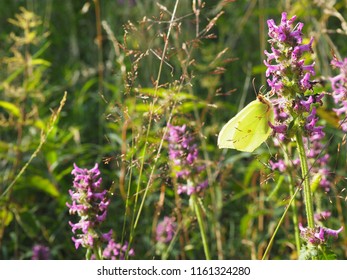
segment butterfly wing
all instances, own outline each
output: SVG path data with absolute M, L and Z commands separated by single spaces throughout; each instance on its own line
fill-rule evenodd
M 255 100 L 250 103 L 244 108 L 234 117 L 225 124 L 221 130 L 219 134 L 217 143 L 218 143 L 219 148 L 225 148 L 236 149 L 235 147 L 234 134 L 237 132 L 239 124 L 243 122 L 251 112 L 254 107 L 254 103 L 260 101 Z
M 251 102 L 224 126 L 221 131 L 218 138 L 218 144 L 219 148 L 226 148 L 235 149 L 241 151 L 252 152 L 264 142 L 269 136 L 271 132 L 271 128 L 269 127 L 268 122 L 274 122 L 274 115 L 271 103 L 263 97 Z

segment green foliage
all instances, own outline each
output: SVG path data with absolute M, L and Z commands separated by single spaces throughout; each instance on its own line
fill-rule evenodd
M 134 7 L 127 1 L 46 1 L 12 2 L 0 8 L 0 64 L 0 259 L 30 259 L 32 246 L 38 243 L 48 246 L 54 259 L 82 259 L 85 255 L 82 249 L 76 250 L 71 239 L 70 217 L 65 203 L 69 201 L 72 164 L 87 168 L 99 163 L 103 179 L 103 187 L 110 190 L 111 202 L 104 228 L 113 228 L 117 242 L 130 241 L 138 259 L 205 259 L 204 248 L 201 238 L 201 227 L 186 195 L 177 195 L 174 168 L 168 163 L 167 124 L 186 125 L 194 136 L 199 149 L 199 163 L 206 165 L 206 177 L 210 184 L 198 201 L 211 259 L 261 259 L 291 198 L 291 182 L 286 174 L 270 171 L 269 160 L 276 158 L 279 151 L 264 145 L 253 154 L 217 149 L 217 136 L 223 124 L 255 98 L 252 87 L 254 77 L 257 90 L 266 83 L 263 51 L 267 48 L 266 19 L 272 18 L 280 19 L 280 14 L 285 8 L 289 15 L 297 14 L 300 21 L 304 22 L 306 34 L 315 36 L 316 76 L 329 77 L 335 72 L 330 68 L 331 50 L 339 57 L 347 56 L 345 21 L 345 9 L 339 0 L 332 6 L 322 1 L 300 1 L 209 1 L 193 9 L 201 1 L 179 1 L 174 22 L 170 23 L 175 1 L 138 1 Z M 346 222 L 345 178 L 346 162 L 345 134 L 337 130 L 338 121 L 332 107 L 332 101 L 327 99 L 318 113 L 330 139 L 323 152 L 331 156 L 334 186 L 328 194 L 318 187 L 321 178 L 317 175 L 313 180 L 316 211 L 331 210 L 332 216 L 322 224 L 334 228 Z M 295 228 L 291 218 L 294 210 L 290 207 L 277 232 L 267 258 L 275 259 L 310 259 L 324 254 L 325 259 L 346 259 L 346 231 L 328 247 L 320 248 L 322 254 L 306 246 L 297 253 L 294 234 Z M 156 243 L 155 228 L 164 216 L 174 216 L 178 226 L 174 237 L 169 244 Z M 299 191 L 295 200 L 299 221 L 305 222 L 304 207 Z M 65 106 L 57 110 L 65 90 L 68 94 Z M 301 175 L 297 170 L 291 170 L 291 176 L 296 183 Z M 319 89 L 330 91 L 327 82 Z M 97 4 L 101 12 L 99 21 L 96 12 Z
M 299 259 L 302 260 L 313 260 L 311 259 L 320 260 L 336 260 L 337 258 L 336 254 L 334 253 L 328 245 L 323 245 L 315 246 L 311 244 L 306 245 L 308 246 L 303 246 L 301 250 L 300 251 Z

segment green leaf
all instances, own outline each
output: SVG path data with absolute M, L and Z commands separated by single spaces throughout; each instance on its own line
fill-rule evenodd
M 38 119 L 34 121 L 33 125 L 38 128 L 42 130 L 45 129 L 45 124 L 42 120 Z
M 34 175 L 27 181 L 29 182 L 24 182 L 16 187 L 16 190 L 19 190 L 25 188 L 30 188 L 42 191 L 49 195 L 53 197 L 57 197 L 59 196 L 59 192 L 55 185 L 53 184 L 47 179 L 40 176 Z
M 198 101 L 200 102 L 191 101 L 193 102 L 185 102 L 181 105 L 177 106 L 179 108 L 178 110 L 182 113 L 188 113 L 194 111 L 194 108 L 201 109 L 205 107 L 206 107 L 207 103 L 203 101 Z
M 322 177 L 322 175 L 318 173 L 316 173 L 313 177 L 312 179 L 311 186 L 310 185 L 312 193 L 314 193 L 316 191 L 320 184 Z
M 31 61 L 32 65 L 43 65 L 48 67 L 52 65 L 51 64 L 49 61 L 42 59 L 37 58 L 39 59 L 34 59 Z
M 6 142 L 2 141 L 0 141 L 0 152 L 3 153 L 7 152 L 10 146 L 10 144 Z
M 0 221 L 5 224 L 4 225 L 5 227 L 9 225 L 13 219 L 13 215 L 12 212 L 8 211 L 5 209 L 1 209 L 0 212 Z
M 4 87 L 4 86 L 9 84 L 24 71 L 24 67 L 18 67 L 18 69 L 13 72 L 13 73 L 8 76 L 6 80 L 3 81 L 0 85 L 0 89 L 1 91 Z
M 0 101 L 0 107 L 4 108 L 6 110 L 10 113 L 19 118 L 21 116 L 20 112 L 20 108 L 15 105 L 12 103 L 5 101 Z
M 51 44 L 51 43 L 52 42 L 49 41 L 45 42 L 43 46 L 34 54 L 33 55 L 32 57 L 35 59 L 41 56 L 48 48 Z
M 31 183 L 32 187 L 37 188 L 35 189 L 41 190 L 45 192 L 53 197 L 57 197 L 59 196 L 59 192 L 55 185 L 51 183 L 48 179 L 38 176 L 33 176 L 31 179 Z

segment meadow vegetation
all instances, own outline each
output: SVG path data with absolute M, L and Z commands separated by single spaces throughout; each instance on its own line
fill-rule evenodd
M 142 0 L 92 1 L 19 1 L 1 4 L 0 18 L 0 259 L 327 259 L 347 259 L 346 133 L 347 93 L 347 15 L 344 1 L 203 0 L 147 1 Z M 218 148 L 218 135 L 224 125 L 250 102 L 256 100 L 259 93 L 272 102 L 275 124 L 270 123 L 271 133 L 265 142 L 252 152 Z M 285 26 L 291 33 L 283 37 L 281 31 Z

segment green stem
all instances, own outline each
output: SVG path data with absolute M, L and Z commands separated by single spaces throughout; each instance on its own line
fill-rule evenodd
M 166 250 L 162 253 L 162 258 L 160 259 L 164 260 L 167 260 L 170 252 L 171 252 L 178 237 L 178 235 L 181 229 L 182 224 L 180 223 L 178 226 L 178 227 L 169 245 Z
M 305 204 L 306 212 L 308 227 L 312 229 L 314 228 L 314 221 L 313 202 L 310 184 L 309 177 L 309 172 L 305 150 L 303 142 L 302 135 L 301 131 L 298 129 L 296 133 L 296 141 L 300 159 L 302 176 L 304 193 L 304 200 Z
M 198 221 L 199 226 L 202 239 L 203 246 L 206 260 L 211 260 L 209 249 L 208 247 L 206 234 L 203 220 L 201 211 L 196 194 L 197 193 L 193 193 L 191 196 L 195 213 Z
M 88 248 L 86 252 L 86 260 L 90 260 L 91 258 L 92 253 L 92 249 L 90 248 Z
M 329 260 L 329 259 L 327 255 L 324 247 L 321 246 L 323 245 L 318 245 L 318 248 L 322 254 L 324 258 L 322 259 L 325 260 Z
M 291 198 L 289 202 L 288 207 L 285 208 L 285 210 L 282 215 L 274 231 L 274 232 L 271 237 L 267 247 L 263 255 L 262 260 L 265 260 L 269 253 L 270 249 L 271 248 L 274 241 L 274 239 L 285 217 L 289 209 L 289 204 L 290 206 L 293 202 L 297 193 L 299 190 L 299 188 L 297 188 Z
M 294 232 L 296 248 L 298 256 L 299 256 L 301 247 L 300 236 L 298 218 L 298 212 L 296 204 L 296 200 L 294 194 L 295 190 L 294 184 L 293 181 L 293 175 L 292 170 L 290 170 L 289 183 L 289 188 L 290 196 L 293 197 L 294 195 L 294 198 L 293 202 L 291 204 L 291 208 L 293 213 L 292 220 L 293 220 Z M 290 163 L 287 152 L 284 153 L 286 165 L 290 167 Z
M 296 205 L 296 202 L 295 197 L 292 203 L 291 202 L 291 207 L 293 214 L 292 218 L 293 222 L 295 239 L 297 253 L 299 256 L 301 247 L 300 240 L 300 236 L 298 218 L 298 213 Z M 293 196 L 294 196 L 294 187 L 291 175 L 289 181 L 289 187 L 290 195 Z
M 94 255 L 96 260 L 101 260 L 103 259 L 102 254 L 102 252 L 99 242 L 96 244 L 94 244 L 93 249 Z
M 293 215 L 292 220 L 293 218 L 294 232 L 295 240 L 296 250 L 298 254 L 299 255 L 301 247 L 300 242 L 299 222 L 298 219 L 298 210 L 296 206 L 295 199 L 294 199 L 291 205 L 290 205 L 292 209 Z M 294 187 L 291 176 L 290 178 L 289 183 L 289 190 L 290 196 L 294 196 Z

